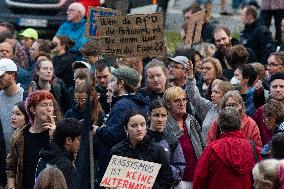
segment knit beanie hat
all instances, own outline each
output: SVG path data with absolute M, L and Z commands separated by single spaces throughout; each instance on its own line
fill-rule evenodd
M 112 74 L 117 77 L 121 79 L 127 84 L 131 86 L 136 87 L 138 85 L 139 81 L 139 75 L 137 71 L 131 68 L 125 67 L 121 68 L 119 68 L 113 71 Z
M 278 73 L 273 74 L 270 79 L 270 83 L 275 80 L 277 79 L 281 79 L 284 80 L 284 73 L 282 73 L 278 72 Z

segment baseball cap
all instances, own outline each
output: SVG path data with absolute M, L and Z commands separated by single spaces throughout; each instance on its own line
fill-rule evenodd
M 31 28 L 29 28 L 25 29 L 22 33 L 18 34 L 21 35 L 25 37 L 33 38 L 34 40 L 38 40 L 38 34 L 36 30 Z
M 177 56 L 173 58 L 167 58 L 170 60 L 183 65 L 186 69 L 188 66 L 189 59 L 187 57 L 183 56 Z
M 117 77 L 125 81 L 125 83 L 126 83 L 131 86 L 136 87 L 138 85 L 139 81 L 139 75 L 137 71 L 131 68 L 125 67 L 121 68 L 119 68 L 113 71 L 112 74 Z
M 13 60 L 5 58 L 1 59 L 0 60 L 0 76 L 2 76 L 5 72 L 10 71 L 17 72 L 17 67 Z
M 76 61 L 72 64 L 72 68 L 73 70 L 77 68 L 83 68 L 81 67 L 86 68 L 87 68 L 91 70 L 92 69 L 90 64 L 84 61 Z

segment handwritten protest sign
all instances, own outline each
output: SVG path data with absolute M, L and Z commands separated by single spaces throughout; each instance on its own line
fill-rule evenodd
M 85 35 L 88 37 L 92 36 L 96 36 L 97 34 L 97 24 L 98 16 L 106 16 L 121 15 L 121 12 L 117 10 L 110 9 L 101 7 L 89 7 L 88 15 L 87 20 L 86 27 L 86 31 Z
M 163 22 L 163 14 L 159 13 L 153 13 L 155 14 L 139 15 L 118 16 L 104 17 L 99 17 L 99 20 L 97 24 L 102 44 L 102 52 L 108 54 L 113 54 L 121 56 L 136 57 L 142 57 L 159 56 L 165 54 L 166 51 L 164 39 Z
M 117 189 L 127 189 L 136 188 L 147 189 L 151 189 L 154 183 L 160 169 L 161 165 L 156 163 L 145 161 L 124 157 L 113 155 L 109 164 L 102 180 L 100 186 L 116 188 Z
M 205 11 L 204 9 L 190 16 L 190 18 L 188 20 L 188 26 L 186 34 L 185 43 L 185 45 L 191 45 L 192 43 L 199 42 L 201 38 L 201 33 L 203 24 L 204 24 Z

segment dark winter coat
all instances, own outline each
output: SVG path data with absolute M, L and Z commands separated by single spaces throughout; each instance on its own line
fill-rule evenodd
M 149 108 L 147 99 L 138 94 L 133 95 L 129 94 L 130 95 L 125 95 L 119 100 L 115 104 L 110 112 L 106 127 L 101 127 L 96 130 L 96 135 L 100 141 L 100 150 L 98 159 L 99 167 L 99 177 L 103 178 L 102 177 L 107 167 L 109 161 L 111 157 L 110 154 L 110 149 L 115 145 L 122 141 L 126 138 L 126 134 L 124 128 L 126 124 L 126 118 L 132 111 L 136 111 L 141 112 L 147 115 L 149 112 Z
M 78 182 L 81 189 L 85 189 L 90 188 L 90 180 L 91 182 L 90 175 L 90 139 L 89 135 L 93 128 L 92 111 L 88 101 L 85 108 L 87 109 L 81 110 L 80 110 L 78 105 L 73 105 L 75 106 L 70 109 L 69 109 L 65 115 L 65 118 L 74 118 L 80 120 L 82 120 L 81 135 L 80 148 L 78 152 L 75 164 L 77 169 L 78 174 L 79 172 L 78 178 Z M 97 160 L 98 154 L 99 142 L 95 136 L 93 138 L 93 149 L 94 155 L 93 153 L 94 162 L 96 158 Z M 99 112 L 98 120 L 96 124 L 97 126 L 101 126 L 103 124 L 104 114 L 103 112 Z M 94 167 L 91 169 L 95 169 Z
M 133 148 L 128 138 L 113 147 L 111 150 L 111 154 L 140 160 L 152 162 L 161 164 L 161 167 L 154 184 L 153 189 L 170 189 L 173 183 L 172 170 L 166 153 L 163 148 L 146 137 L 143 140 L 134 147 Z
M 257 21 L 255 21 L 255 22 L 249 25 L 245 25 L 244 29 L 241 33 L 240 40 L 242 44 L 246 47 L 251 48 L 254 52 L 256 56 L 257 61 L 263 63 L 261 64 L 266 64 L 268 58 L 270 54 L 276 50 L 275 46 L 273 42 L 272 34 L 268 28 L 266 26 L 262 25 Z
M 180 184 L 178 183 L 182 180 L 183 174 L 186 164 L 181 146 L 178 141 L 176 137 L 173 136 L 173 135 L 166 132 L 161 132 L 149 130 L 147 133 L 150 138 L 152 139 L 158 144 L 163 147 L 167 154 L 169 162 L 170 162 L 173 174 L 174 184 L 175 185 Z
M 38 176 L 41 171 L 45 168 L 46 168 L 47 164 L 52 165 L 56 165 L 56 168 L 57 166 L 59 170 L 61 170 L 65 178 L 68 188 L 69 189 L 77 189 L 80 187 L 77 185 L 78 179 L 78 177 L 76 169 L 74 163 L 73 164 L 74 158 L 74 154 L 65 150 L 65 149 L 52 142 L 51 142 L 48 148 L 41 150 L 39 155 L 40 157 L 37 167 L 36 177 Z
M 52 60 L 54 67 L 55 75 L 63 80 L 65 84 L 67 89 L 75 85 L 74 84 L 73 78 L 74 80 L 74 75 L 72 67 L 72 63 L 76 60 L 76 54 L 68 52 L 58 56 L 54 56 Z

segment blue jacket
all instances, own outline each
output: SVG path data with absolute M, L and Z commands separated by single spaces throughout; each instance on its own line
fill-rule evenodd
M 147 133 L 150 138 L 154 140 L 154 142 L 158 144 L 163 147 L 163 148 L 166 152 L 168 156 L 169 161 L 171 165 L 173 176 L 173 185 L 178 185 L 182 179 L 184 170 L 186 166 L 186 164 L 181 146 L 177 138 L 171 134 L 166 132 L 161 132 L 150 130 L 148 130 Z
M 101 179 L 106 169 L 111 157 L 110 152 L 111 148 L 120 142 L 126 139 L 126 134 L 124 128 L 126 121 L 127 116 L 133 111 L 141 112 L 147 115 L 149 112 L 148 100 L 139 94 L 133 95 L 125 95 L 118 101 L 115 104 L 110 112 L 106 127 L 101 127 L 96 130 L 96 134 L 100 142 L 100 147 L 98 161 L 99 166 L 99 170 L 98 175 Z
M 59 28 L 56 34 L 56 36 L 60 35 L 64 35 L 68 37 L 75 42 L 75 46 L 68 51 L 73 52 L 79 52 L 79 49 L 87 42 L 87 38 L 85 36 L 85 28 L 86 20 L 83 18 L 80 22 L 76 23 L 75 23 L 68 21 L 62 24 Z

